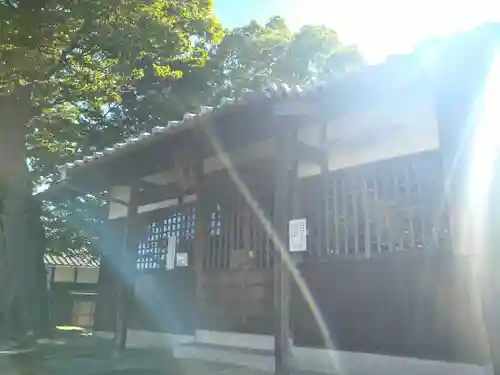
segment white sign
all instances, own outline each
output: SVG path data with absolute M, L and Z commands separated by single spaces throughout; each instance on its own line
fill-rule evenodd
M 176 267 L 187 267 L 188 265 L 188 253 L 177 253 L 176 256 Z
M 166 270 L 170 270 L 174 269 L 175 265 L 176 253 L 177 238 L 174 236 L 168 238 L 167 248 L 166 261 Z
M 290 252 L 301 252 L 307 250 L 307 232 L 306 219 L 304 218 L 302 219 L 295 219 L 289 221 L 289 246 Z

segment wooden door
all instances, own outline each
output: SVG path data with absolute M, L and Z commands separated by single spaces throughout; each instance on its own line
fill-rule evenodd
M 77 327 L 90 328 L 93 326 L 95 307 L 95 301 L 87 299 L 75 299 L 73 305 L 72 320 L 72 324 Z

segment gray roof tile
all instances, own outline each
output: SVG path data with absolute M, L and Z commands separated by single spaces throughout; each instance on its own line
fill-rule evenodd
M 99 267 L 100 261 L 99 259 L 86 252 L 81 253 L 73 254 L 60 253 L 62 254 L 49 254 L 51 253 L 44 254 L 44 263 L 49 266 L 65 266 L 76 267 L 91 268 L 95 268 Z
M 200 106 L 198 113 L 185 113 L 181 121 L 168 121 L 167 126 L 158 126 L 152 129 L 152 133 L 143 133 L 138 137 L 132 137 L 122 142 L 114 144 L 112 147 L 105 148 L 103 152 L 96 152 L 91 156 L 86 156 L 81 160 L 77 160 L 57 167 L 63 180 L 67 176 L 68 169 L 74 169 L 109 155 L 120 149 L 124 149 L 136 143 L 138 143 L 148 138 L 154 137 L 163 133 L 169 132 L 171 128 L 180 128 L 194 122 L 199 118 L 207 115 L 223 107 L 232 105 L 238 103 L 243 103 L 252 101 L 256 96 L 278 97 L 294 95 L 302 95 L 306 90 L 298 86 L 291 87 L 285 84 L 279 85 L 275 85 L 259 93 L 249 89 L 243 89 L 240 98 L 222 98 L 216 108 L 209 106 Z

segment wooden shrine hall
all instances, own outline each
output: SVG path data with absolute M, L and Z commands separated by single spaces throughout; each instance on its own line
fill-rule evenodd
M 109 213 L 101 245 L 103 253 L 95 318 L 96 330 L 113 331 L 118 345 L 124 348 L 129 330 L 199 337 L 217 336 L 226 344 L 232 340 L 248 340 L 249 349 L 264 349 L 249 342 L 251 337 L 270 338 L 267 350 L 274 350 L 274 370 L 281 375 L 298 366 L 301 348 L 480 364 L 486 362 L 487 341 L 470 284 L 474 263 L 459 251 L 460 222 L 465 214 L 462 209 L 463 175 L 451 173 L 473 100 L 485 78 L 492 48 L 467 37 L 461 49 L 449 48 L 426 66 L 418 55 L 393 56 L 382 65 L 370 66 L 332 82 L 307 88 L 278 85 L 262 92 L 243 91 L 238 99 L 224 98 L 217 107 L 205 107 L 107 149 L 60 167 L 62 182 L 50 190 L 60 198 L 108 191 Z M 463 168 L 468 158 L 458 160 Z

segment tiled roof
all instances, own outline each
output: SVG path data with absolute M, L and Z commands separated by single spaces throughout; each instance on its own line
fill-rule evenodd
M 99 259 L 87 253 L 75 254 L 67 254 L 63 253 L 61 254 L 44 254 L 44 264 L 51 266 L 63 266 L 76 267 L 95 268 L 99 267 L 100 262 Z
M 249 89 L 244 89 L 239 98 L 230 98 L 224 97 L 216 107 L 208 106 L 201 106 L 196 113 L 185 113 L 181 121 L 168 121 L 167 126 L 158 126 L 152 129 L 152 133 L 145 132 L 136 137 L 129 138 L 123 142 L 117 143 L 101 152 L 96 152 L 92 155 L 86 156 L 82 159 L 59 166 L 57 166 L 63 180 L 64 180 L 69 169 L 74 169 L 105 157 L 109 155 L 119 153 L 133 145 L 143 142 L 152 138 L 179 131 L 197 124 L 203 118 L 228 107 L 232 105 L 239 104 L 249 103 L 259 98 L 265 97 L 270 98 L 274 97 L 278 98 L 282 97 L 301 96 L 308 92 L 313 91 L 322 85 L 316 85 L 309 87 L 304 87 L 297 86 L 291 87 L 285 84 L 273 85 L 267 89 L 260 92 L 255 92 Z
M 308 86 L 291 86 L 286 84 L 272 85 L 261 91 L 255 91 L 244 88 L 239 98 L 230 98 L 224 97 L 216 107 L 208 106 L 201 106 L 196 113 L 185 113 L 181 121 L 168 121 L 167 126 L 158 126 L 152 129 L 152 133 L 145 132 L 137 136 L 116 144 L 100 152 L 96 152 L 92 155 L 86 156 L 82 159 L 67 163 L 58 167 L 62 180 L 66 179 L 68 170 L 72 170 L 110 156 L 120 154 L 139 144 L 145 146 L 150 140 L 199 125 L 202 119 L 224 110 L 233 105 L 249 104 L 263 98 L 276 99 L 296 98 L 314 95 L 333 88 L 342 91 L 347 91 L 352 95 L 338 94 L 342 97 L 347 96 L 356 101 L 361 102 L 359 95 L 353 92 L 353 85 L 364 85 L 380 87 L 387 86 L 388 75 L 405 73 L 414 60 L 412 53 L 404 55 L 390 55 L 384 63 L 373 65 L 369 65 L 359 71 L 347 74 L 342 79 L 330 82 L 317 82 Z M 381 76 L 377 80 L 382 82 L 369 82 L 375 76 Z M 380 93 L 375 93 L 376 97 Z
M 384 63 L 368 66 L 355 73 L 344 76 L 342 80 L 357 84 L 365 80 L 365 85 L 363 89 L 368 92 L 360 94 L 358 88 L 353 90 L 353 86 L 340 85 L 336 82 L 314 84 L 307 87 L 301 87 L 297 86 L 291 87 L 285 84 L 273 85 L 262 91 L 256 92 L 245 88 L 239 98 L 223 98 L 216 107 L 206 106 L 201 106 L 196 113 L 185 113 L 181 121 L 168 121 L 167 125 L 153 128 L 152 133 L 145 132 L 136 137 L 130 138 L 121 143 L 117 143 L 101 152 L 96 152 L 79 160 L 59 166 L 58 169 L 63 181 L 67 176 L 67 171 L 109 156 L 118 154 L 130 149 L 130 146 L 138 144 L 146 145 L 148 140 L 163 135 L 171 134 L 190 127 L 200 124 L 200 119 L 211 114 L 234 104 L 250 103 L 256 99 L 264 97 L 270 98 L 299 97 L 320 92 L 327 86 L 331 88 L 335 85 L 340 92 L 337 105 L 341 105 L 342 99 L 354 97 L 353 101 L 361 101 L 359 97 L 365 94 L 371 95 L 376 97 L 380 96 L 380 92 L 372 89 L 401 84 L 400 80 L 406 80 L 411 64 L 419 63 L 415 66 L 420 66 L 418 54 L 410 53 L 405 55 L 390 55 Z M 469 34 L 476 35 L 470 31 L 484 32 L 483 38 L 488 36 L 487 32 L 493 30 L 498 33 L 500 23 L 490 23 L 477 28 L 466 31 L 457 35 L 459 39 Z M 367 76 L 376 77 L 373 81 L 366 86 Z M 374 92 L 369 93 L 370 89 Z

